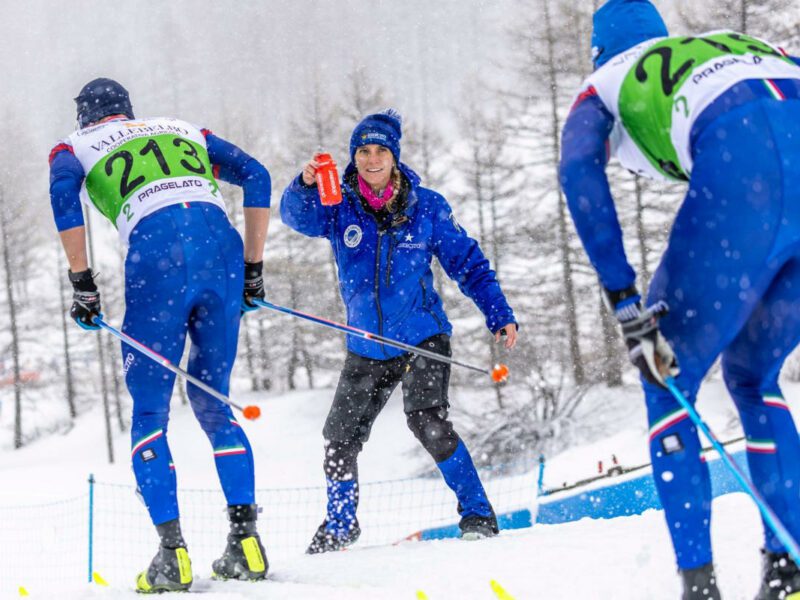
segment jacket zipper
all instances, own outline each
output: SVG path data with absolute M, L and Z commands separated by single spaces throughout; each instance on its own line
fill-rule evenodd
M 375 274 L 375 286 L 374 291 L 376 303 L 378 319 L 378 334 L 383 336 L 383 321 L 382 310 L 380 302 L 380 296 L 379 292 L 380 286 L 380 273 L 381 249 L 383 236 L 385 232 L 379 229 L 378 232 L 378 241 L 376 251 Z M 387 356 L 385 347 L 381 343 L 381 347 L 385 356 Z
M 427 288 L 425 284 L 424 278 L 421 277 L 419 281 L 421 285 L 423 293 L 423 306 L 435 320 L 440 328 L 443 326 L 438 316 L 434 311 L 430 309 L 427 305 Z
M 389 287 L 390 283 L 390 276 L 391 272 L 393 251 L 394 251 L 396 244 L 396 239 L 394 235 L 390 235 L 390 246 L 387 257 L 386 283 L 386 286 Z

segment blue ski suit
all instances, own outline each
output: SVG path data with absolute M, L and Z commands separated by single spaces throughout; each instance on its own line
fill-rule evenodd
M 144 217 L 131 232 L 125 266 L 125 313 L 123 331 L 177 365 L 181 358 L 187 336 L 192 340 L 187 371 L 223 394 L 228 394 L 230 374 L 236 356 L 243 285 L 243 246 L 241 237 L 218 205 L 203 202 L 168 205 Z M 175 470 L 167 441 L 168 417 L 175 375 L 128 345 L 122 344 L 123 371 L 133 402 L 131 433 L 132 461 L 137 484 L 155 526 L 179 517 Z M 193 411 L 212 445 L 219 477 L 228 505 L 254 504 L 254 470 L 251 446 L 229 407 L 191 384 L 186 387 Z M 259 162 L 208 130 L 204 130 L 209 160 L 217 177 L 243 187 L 245 207 L 269 207 L 271 187 L 269 173 Z M 50 197 L 57 228 L 61 231 L 84 225 L 79 195 L 85 172 L 69 144 L 61 143 L 50 154 Z
M 660 321 L 661 331 L 676 353 L 681 372 L 676 382 L 693 404 L 703 376 L 721 354 L 724 379 L 739 412 L 747 441 L 747 458 L 754 483 L 796 539 L 800 539 L 800 443 L 795 425 L 777 380 L 786 357 L 800 341 L 800 159 L 800 68 L 795 79 L 747 79 L 729 87 L 698 115 L 689 135 L 693 162 L 686 197 L 675 218 L 666 249 L 649 288 L 647 304 L 666 300 L 671 312 Z M 563 131 L 561 179 L 575 226 L 603 287 L 611 293 L 633 286 L 636 276 L 624 253 L 621 231 L 605 171 L 609 139 L 616 120 L 592 87 L 576 100 Z M 681 570 L 704 566 L 712 560 L 710 534 L 711 486 L 696 428 L 667 389 L 643 381 L 650 429 L 650 447 L 654 477 Z M 766 526 L 765 547 L 772 552 L 786 551 Z M 613 39 L 600 46 L 617 48 Z
M 406 210 L 389 222 L 381 224 L 364 209 L 357 194 L 347 182 L 354 170 L 352 164 L 346 169 L 342 183 L 343 201 L 331 207 L 321 205 L 317 188 L 305 186 L 299 175 L 284 192 L 280 207 L 283 223 L 307 236 L 329 238 L 338 268 L 340 292 L 346 308 L 348 324 L 413 346 L 438 333 L 450 335 L 452 331 L 440 298 L 433 285 L 432 260 L 435 255 L 449 276 L 457 282 L 462 292 L 473 300 L 484 315 L 488 329 L 494 333 L 507 324 L 516 322 L 488 260 L 477 243 L 457 222 L 448 203 L 440 194 L 420 186 L 419 176 L 401 162 L 400 169 L 410 185 Z M 361 356 L 381 360 L 399 356 L 404 351 L 348 335 L 348 349 Z

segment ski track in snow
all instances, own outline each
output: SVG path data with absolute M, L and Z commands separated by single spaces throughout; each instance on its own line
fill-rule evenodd
M 496 599 L 488 583 L 495 578 L 513 598 L 677 599 L 681 592 L 662 512 L 650 511 L 641 516 L 549 526 L 503 532 L 498 538 L 476 542 L 454 540 L 404 543 L 396 546 L 364 547 L 330 555 L 282 557 L 271 564 L 269 581 L 260 583 L 210 581 L 210 565 L 194 564 L 196 581 L 192 590 L 211 600 L 248 598 L 351 599 L 415 598 L 420 589 L 431 599 Z M 0 507 L 57 500 L 85 493 L 88 472 L 103 481 L 132 485 L 128 434 L 115 435 L 116 465 L 107 465 L 101 410 L 83 415 L 69 435 L 54 435 L 16 453 L 4 448 L 0 456 Z M 267 397 L 241 394 L 240 402 L 259 402 L 264 416 L 256 423 L 242 422 L 254 447 L 258 487 L 323 486 L 321 428 L 333 393 L 330 388 Z M 631 388 L 607 397 L 590 396 L 581 410 L 586 416 L 597 415 L 593 428 L 584 430 L 585 440 L 548 461 L 545 482 L 550 486 L 594 475 L 598 460 L 609 461 L 612 452 L 626 465 L 647 461 L 644 412 L 639 394 Z M 715 500 L 712 527 L 720 586 L 726 600 L 753 597 L 758 586 L 761 537 L 760 519 L 751 501 L 740 493 Z M 379 419 L 359 463 L 363 482 L 410 476 L 419 470 L 422 458 L 411 453 L 416 443 L 406 427 L 400 400 L 395 396 Z M 216 488 L 218 484 L 207 441 L 187 406 L 174 405 L 169 437 L 182 488 Z M 19 597 L 16 588 L 24 584 L 31 598 L 143 598 L 133 592 L 133 576 L 146 565 L 130 565 L 130 581 L 111 580 L 109 588 L 88 584 L 54 588 L 44 576 L 41 581 L 0 582 L 0 599 Z M 708 423 L 723 439 L 740 434 L 730 423 L 732 404 L 719 381 L 705 385 L 698 408 Z M 787 385 L 791 397 L 797 387 Z M 462 401 L 475 401 L 466 394 Z

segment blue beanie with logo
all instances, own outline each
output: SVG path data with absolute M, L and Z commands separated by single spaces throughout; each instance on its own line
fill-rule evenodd
M 392 153 L 398 165 L 400 161 L 400 146 L 402 118 L 398 112 L 390 108 L 379 113 L 368 115 L 355 127 L 350 140 L 350 155 L 351 161 L 355 162 L 354 156 L 357 148 L 370 144 L 376 144 L 388 148 Z
M 656 7 L 648 0 L 609 0 L 593 16 L 592 51 L 595 68 L 599 68 L 615 56 L 649 39 L 669 36 L 667 28 Z

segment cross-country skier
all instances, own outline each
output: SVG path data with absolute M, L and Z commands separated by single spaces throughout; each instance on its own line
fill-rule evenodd
M 656 8 L 646 0 L 610 0 L 594 14 L 593 57 L 596 69 L 583 84 L 564 127 L 561 178 L 575 225 L 609 302 L 618 317 L 631 359 L 641 372 L 648 414 L 653 472 L 684 584 L 684 598 L 718 598 L 709 533 L 711 495 L 708 466 L 700 459 L 701 446 L 695 426 L 662 383 L 667 375 L 676 376 L 679 387 L 693 403 L 702 379 L 718 356 L 722 357 L 724 379 L 738 409 L 747 440 L 747 459 L 754 483 L 796 539 L 800 539 L 800 441 L 790 411 L 777 382 L 782 363 L 800 339 L 800 127 L 800 69 L 794 60 L 772 44 L 735 32 L 719 31 L 697 36 L 670 37 Z M 622 236 L 604 167 L 611 155 L 636 174 L 688 182 L 688 193 L 674 221 L 667 248 L 650 285 L 645 310 L 622 245 Z M 781 598 L 800 591 L 800 572 L 776 537 L 765 526 L 764 575 L 758 598 Z
M 121 242 L 128 247 L 125 269 L 125 313 L 123 331 L 175 363 L 180 361 L 188 333 L 191 343 L 188 372 L 226 395 L 236 351 L 241 311 L 254 309 L 252 298 L 263 298 L 262 257 L 268 224 L 271 187 L 269 174 L 262 164 L 212 132 L 173 118 L 135 119 L 127 90 L 113 80 L 100 78 L 86 84 L 76 99 L 79 129 L 53 148 L 50 154 L 50 191 L 53 213 L 69 263 L 69 279 L 75 289 L 71 315 L 84 329 L 98 329 L 92 319 L 101 313 L 100 295 L 87 259 L 81 201 L 95 208 L 117 227 Z M 179 521 L 175 473 L 167 440 L 169 406 L 175 376 L 125 343 L 121 346 L 127 386 L 133 400 L 131 435 L 133 468 L 139 489 L 161 540 L 157 555 L 137 579 L 137 592 L 188 590 L 192 582 L 191 567 Z M 230 531 L 222 558 L 213 562 L 213 572 L 220 578 L 264 579 L 269 566 L 256 527 L 253 459 L 249 442 L 228 406 L 194 386 L 186 386 L 193 409 L 212 446 L 219 478 L 228 504 Z M 245 242 L 229 222 L 215 177 L 242 186 L 244 193 Z
M 400 161 L 401 118 L 392 109 L 365 117 L 355 128 L 350 139 L 350 160 L 342 179 L 343 202 L 333 206 L 322 206 L 315 180 L 317 162 L 312 159 L 282 195 L 281 210 L 282 221 L 302 234 L 329 239 L 337 262 L 340 288 L 350 325 L 449 356 L 452 329 L 433 285 L 431 262 L 436 256 L 450 277 L 458 282 L 461 290 L 477 304 L 497 341 L 505 331 L 505 347 L 511 349 L 517 340 L 517 323 L 488 261 L 477 244 L 458 223 L 444 197 L 420 185 L 420 177 Z M 402 384 L 407 425 L 436 462 L 446 483 L 456 494 L 463 538 L 490 537 L 498 532 L 497 521 L 467 449 L 448 418 L 449 365 L 366 340 L 348 336 L 348 351 L 330 412 L 324 426 L 325 452 L 324 466 L 328 495 L 327 514 L 306 552 L 311 554 L 340 549 L 355 542 L 361 533 L 356 515 L 358 500 L 357 458 L 380 411 L 397 385 Z

